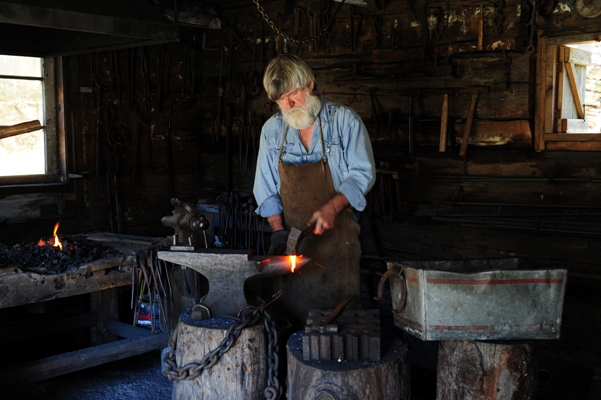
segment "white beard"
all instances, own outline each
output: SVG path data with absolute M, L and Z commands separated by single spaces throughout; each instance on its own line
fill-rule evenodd
M 314 122 L 321 108 L 321 102 L 318 96 L 308 93 L 306 99 L 306 107 L 295 106 L 286 111 L 286 110 L 281 109 L 282 116 L 285 123 L 293 128 L 300 130 L 309 128 Z

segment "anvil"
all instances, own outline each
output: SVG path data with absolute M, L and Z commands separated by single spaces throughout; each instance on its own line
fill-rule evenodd
M 249 257 L 248 252 L 228 253 L 207 250 L 191 252 L 175 251 L 158 251 L 158 258 L 165 261 L 174 263 L 195 270 L 207 278 L 209 283 L 209 290 L 206 296 L 201 299 L 201 304 L 211 310 L 211 317 L 218 317 L 235 316 L 243 308 L 249 305 L 244 292 L 245 283 L 247 280 L 271 277 L 291 273 L 291 265 L 290 256 L 277 256 Z M 309 262 L 311 258 L 298 256 L 296 260 L 295 271 L 301 268 Z

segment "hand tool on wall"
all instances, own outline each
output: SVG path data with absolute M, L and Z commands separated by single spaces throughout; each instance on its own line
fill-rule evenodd
M 470 134 L 471 132 L 472 125 L 479 93 L 477 92 L 472 95 L 471 102 L 467 118 L 465 129 L 463 136 L 459 155 L 462 157 L 465 157 Z
M 420 62 L 425 60 L 426 47 L 428 39 L 429 33 L 428 28 L 428 24 L 426 12 L 426 0 L 411 0 L 410 3 L 412 12 L 416 20 L 419 21 L 421 29 L 421 35 L 420 58 Z
M 91 54 L 90 59 L 92 66 L 93 75 L 92 76 L 93 86 L 95 93 L 96 119 L 95 142 L 95 159 L 96 167 L 95 165 L 96 192 L 99 193 L 99 180 L 100 158 L 100 136 L 101 114 L 102 87 L 103 79 L 101 73 L 99 72 L 98 56 L 97 52 L 93 61 Z
M 444 93 L 443 96 L 441 116 L 440 136 L 439 141 L 439 152 L 445 152 L 446 150 L 447 139 L 448 127 L 448 119 L 449 105 L 448 101 L 449 97 L 448 93 Z
M 411 154 L 414 152 L 415 133 L 414 130 L 414 95 L 410 93 L 409 98 L 409 105 L 408 128 L 408 153 Z
M 489 87 L 485 86 L 483 87 L 477 87 L 465 89 L 458 92 L 458 93 L 466 93 L 472 95 L 472 100 L 467 115 L 467 120 L 465 124 L 465 130 L 463 133 L 463 137 L 461 140 L 461 147 L 459 151 L 459 156 L 464 157 L 467 150 L 467 146 L 472 128 L 474 120 L 474 115 L 476 112 L 476 105 L 478 102 L 478 98 L 481 93 L 489 91 Z
M 479 20 L 478 29 L 477 50 L 481 52 L 484 48 L 483 49 L 484 27 L 484 19 L 485 5 L 489 5 L 491 3 L 488 1 L 481 1 L 473 4 L 473 5 L 478 7 L 480 15 Z
M 165 136 L 166 160 L 167 182 L 167 196 L 169 203 L 174 196 L 173 170 L 172 160 L 173 162 L 172 153 L 172 148 L 171 144 L 172 136 L 171 124 L 172 112 L 171 108 L 165 109 Z
M 146 125 L 142 119 L 141 115 L 135 111 L 131 111 L 130 114 L 131 136 L 131 146 L 132 168 L 132 185 L 135 186 L 137 185 L 138 173 L 138 166 L 139 144 L 139 132 L 140 124 Z

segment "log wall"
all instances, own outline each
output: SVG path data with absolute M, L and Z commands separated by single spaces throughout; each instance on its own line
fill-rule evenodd
M 206 2 L 204 12 L 214 12 L 222 19 L 222 29 L 182 26 L 180 43 L 65 57 L 69 171 L 82 177 L 71 180 L 67 192 L 8 195 L 0 199 L 3 206 L 1 240 L 7 241 L 38 234 L 60 218 L 65 233 L 95 230 L 120 230 L 129 234 L 164 235 L 173 233 L 161 226 L 159 218 L 170 213 L 169 198 L 190 196 L 213 201 L 218 194 L 229 191 L 251 192 L 260 125 L 278 109 L 261 90 L 262 69 L 267 61 L 284 50 L 301 55 L 317 72 L 317 88 L 324 97 L 353 107 L 362 118 L 372 138 L 377 165 L 399 173 L 402 210 L 386 207 L 396 195 L 378 182 L 370 197 L 369 220 L 373 221 L 365 230 L 364 252 L 369 255 L 416 259 L 518 256 L 571 266 L 562 335 L 569 340 L 561 355 L 597 369 L 601 367 L 598 339 L 601 304 L 594 295 L 601 283 L 598 199 L 601 194 L 600 154 L 596 151 L 540 150 L 534 147 L 536 52 L 531 52 L 531 2 L 507 0 L 498 8 L 466 2 L 376 0 L 363 7 L 329 1 L 329 36 L 298 45 L 284 40 L 258 15 L 254 4 L 231 0 Z M 277 0 L 260 2 L 273 24 L 294 39 L 306 39 L 312 31 L 309 15 L 314 19 L 320 3 L 300 0 L 297 4 Z M 536 27 L 550 38 L 583 33 L 601 34 L 597 19 L 583 18 L 559 4 L 542 2 Z M 477 92 L 473 136 L 465 157 L 458 156 L 472 96 Z M 449 94 L 449 121 L 445 152 L 438 151 L 443 95 Z M 409 117 L 414 112 L 414 147 L 409 147 Z M 119 210 L 108 202 L 117 187 Z M 112 109 L 114 120 L 111 129 L 106 129 Z M 137 142 L 133 131 L 140 118 Z

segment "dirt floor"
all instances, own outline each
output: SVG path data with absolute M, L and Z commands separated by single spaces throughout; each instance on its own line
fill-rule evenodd
M 0 400 L 29 400 L 33 399 L 50 400 L 170 400 L 172 393 L 172 383 L 161 373 L 160 351 L 155 351 L 121 360 L 28 385 L 24 385 L 17 388 L 0 387 Z M 434 399 L 436 385 L 434 372 L 412 367 L 412 400 L 429 400 Z
M 34 399 L 55 400 L 171 400 L 172 384 L 161 372 L 160 350 L 147 353 L 54 378 L 40 382 L 15 388 L 0 387 L 0 400 L 29 400 Z

